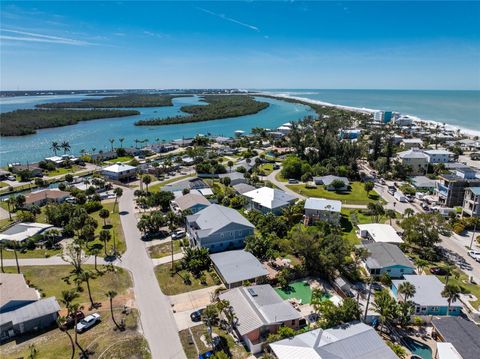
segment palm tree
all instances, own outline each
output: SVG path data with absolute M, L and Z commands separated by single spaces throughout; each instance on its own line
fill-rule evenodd
M 231 171 L 234 163 L 233 162 L 233 161 L 229 160 L 227 163 L 227 164 L 229 168 L 230 173 Z
M 123 189 L 119 187 L 116 187 L 113 191 L 115 195 L 115 200 L 112 212 L 113 214 L 115 211 L 115 209 L 117 204 L 118 198 L 120 198 L 123 194 Z
M 75 327 L 74 334 L 74 341 L 77 346 L 80 350 L 82 354 L 82 358 L 88 358 L 88 355 L 78 341 L 78 333 L 76 329 L 78 323 L 77 322 L 77 317 L 76 313 L 82 309 L 84 308 L 77 303 L 73 303 L 71 304 L 70 305 L 70 311 L 75 314 L 74 315 L 74 329 Z
M 461 291 L 459 286 L 452 284 L 446 284 L 444 289 L 441 293 L 442 297 L 446 298 L 448 302 L 448 308 L 447 315 L 449 315 L 450 311 L 451 303 L 456 301 L 459 300 Z
M 109 231 L 107 230 L 102 230 L 101 232 L 100 230 L 99 238 L 104 244 L 104 250 L 105 258 L 108 254 L 107 253 L 107 242 L 111 239 L 111 235 Z
M 123 143 L 125 139 L 125 138 L 122 137 L 117 140 L 120 142 L 120 148 L 123 148 Z
M 166 216 L 167 221 L 170 232 L 173 232 L 177 226 L 178 222 L 179 222 L 179 218 L 173 211 L 169 211 Z M 171 268 L 173 274 L 174 266 L 174 253 L 173 240 L 172 238 L 170 243 L 171 251 Z
M 429 262 L 429 261 L 422 259 L 418 259 L 415 261 L 416 267 L 417 265 L 417 270 L 419 273 L 423 271 L 424 268 L 428 266 Z
M 106 227 L 106 219 L 109 217 L 110 213 L 108 210 L 109 209 L 104 208 L 99 211 L 99 217 L 103 219 L 104 221 L 104 227 Z
M 71 147 L 68 141 L 63 141 L 60 146 L 63 150 L 65 155 L 68 151 L 69 153 L 71 149 Z
M 55 156 L 57 155 L 57 151 L 59 151 L 61 147 L 60 146 L 58 142 L 54 141 L 51 144 L 50 150 L 51 149 L 53 151 Z
M 404 301 L 408 301 L 408 299 L 413 298 L 416 292 L 416 289 L 414 285 L 409 282 L 404 282 L 400 284 L 398 288 L 398 293 L 403 295 L 404 299 Z
M 112 152 L 114 148 L 113 145 L 115 141 L 115 140 L 116 139 L 112 138 L 110 139 L 109 140 L 109 141 L 111 145 L 111 150 Z
M 14 241 L 14 245 L 13 246 L 15 259 L 16 263 L 17 273 L 20 274 L 20 268 L 18 259 L 17 246 L 17 241 Z
M 63 316 L 59 316 L 58 318 L 57 316 L 57 324 L 59 328 L 62 332 L 65 332 L 69 339 L 71 347 L 72 352 L 71 355 L 71 359 L 73 359 L 75 355 L 75 344 L 71 335 L 68 331 L 68 328 L 66 327 L 67 317 Z
M 98 243 L 93 245 L 91 246 L 93 247 L 89 248 L 89 254 L 93 255 L 94 257 L 94 265 L 95 271 L 99 272 L 98 271 L 97 264 L 97 258 L 101 251 L 101 248 L 104 246 Z
M 9 216 L 9 220 L 12 221 L 12 216 L 11 216 L 13 208 L 15 207 L 16 200 L 15 199 L 13 196 L 10 196 L 5 202 L 7 203 Z
M 116 321 L 114 316 L 113 307 L 113 299 L 117 296 L 117 292 L 111 290 L 107 292 L 106 295 L 109 299 L 110 304 L 110 308 L 111 316 L 112 320 L 116 326 L 118 330 L 123 330 L 123 329 Z
M 391 297 L 389 292 L 385 289 L 376 293 L 375 296 L 374 302 L 372 303 L 375 310 L 380 316 L 380 321 L 383 325 L 388 324 L 392 322 L 396 316 L 396 303 L 395 299 Z
M 150 175 L 145 175 L 144 177 L 143 175 L 142 181 L 146 186 L 146 190 L 148 194 L 149 192 L 148 187 L 152 180 Z
M 88 294 L 91 305 L 90 309 L 96 308 L 95 307 L 95 303 L 92 297 L 90 285 L 90 281 L 91 279 L 95 279 L 96 277 L 94 273 L 87 271 L 85 271 L 81 273 L 81 280 L 86 283 L 87 289 Z
M 0 265 L 2 273 L 5 273 L 3 262 L 3 242 L 0 242 Z
M 385 212 L 386 216 L 390 219 L 389 220 L 390 225 L 392 225 L 392 219 L 395 219 L 396 218 L 396 214 L 395 210 L 391 209 L 389 209 L 385 210 Z
M 406 208 L 404 211 L 404 215 L 407 217 L 411 217 L 415 213 L 413 209 L 411 208 Z
M 449 264 L 445 264 L 442 268 L 445 272 L 445 285 L 448 285 L 449 279 L 450 275 L 451 276 L 454 269 L 454 267 L 453 266 Z
M 92 147 L 91 151 L 92 149 L 92 153 L 95 153 L 96 149 L 95 147 Z

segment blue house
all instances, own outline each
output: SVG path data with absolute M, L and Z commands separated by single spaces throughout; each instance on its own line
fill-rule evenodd
M 421 316 L 426 316 L 430 315 L 437 316 L 443 316 L 447 315 L 456 316 L 460 315 L 462 311 L 462 306 L 457 302 L 452 302 L 448 313 L 448 301 L 441 294 L 445 286 L 435 275 L 405 275 L 403 280 L 393 280 L 392 283 L 391 290 L 396 299 L 403 299 L 401 294 L 398 293 L 398 287 L 405 282 L 410 282 L 415 287 L 416 291 L 414 297 L 410 299 L 414 304 L 415 308 L 414 315 Z
M 365 265 L 370 274 L 376 277 L 380 276 L 386 273 L 392 278 L 401 278 L 406 275 L 415 273 L 415 266 L 396 245 L 390 243 L 378 242 L 364 244 L 365 249 L 367 249 L 369 254 L 368 258 L 365 261 Z
M 194 214 L 186 217 L 187 232 L 192 246 L 199 247 L 208 248 L 210 252 L 217 252 L 234 249 L 242 248 L 244 245 L 244 241 L 247 236 L 253 235 L 254 231 L 254 225 L 234 209 L 215 204 L 213 204 Z

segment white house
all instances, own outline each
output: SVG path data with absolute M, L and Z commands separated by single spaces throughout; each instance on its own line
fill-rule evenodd
M 312 223 L 318 220 L 321 221 L 326 221 L 333 224 L 338 224 L 340 220 L 341 214 L 342 203 L 338 200 L 330 200 L 322 198 L 308 198 L 305 202 L 304 208 L 305 212 L 306 223 Z
M 130 180 L 136 177 L 137 171 L 136 167 L 125 164 L 120 163 L 116 163 L 102 169 L 102 174 L 106 177 L 111 180 L 120 181 Z
M 446 150 L 436 149 L 438 150 L 433 149 L 431 150 L 426 150 L 423 152 L 427 155 L 428 163 L 433 164 L 443 163 L 447 163 L 453 160 L 453 158 L 454 154 L 451 152 Z
M 358 225 L 360 237 L 368 240 L 372 240 L 376 242 L 395 243 L 403 243 L 403 241 L 397 233 L 393 227 L 387 224 L 373 223 L 368 224 L 362 224 Z
M 243 194 L 243 196 L 248 200 L 247 208 L 251 209 L 255 209 L 260 211 L 264 213 L 271 212 L 277 214 L 281 213 L 282 209 L 296 202 L 296 197 L 293 196 L 283 191 L 277 189 L 266 187 L 262 187 Z

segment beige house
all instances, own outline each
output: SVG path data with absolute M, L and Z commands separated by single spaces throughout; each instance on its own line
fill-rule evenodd
M 410 169 L 410 175 L 422 175 L 427 172 L 428 164 L 428 157 L 425 153 L 420 150 L 416 148 L 415 149 L 411 149 L 407 151 L 400 152 L 397 156 L 400 163 L 404 166 Z

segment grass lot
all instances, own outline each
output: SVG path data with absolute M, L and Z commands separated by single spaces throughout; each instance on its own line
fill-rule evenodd
M 288 180 L 289 179 L 285 179 L 282 175 L 280 170 L 275 176 L 275 179 L 278 181 L 283 182 L 287 182 Z
M 107 251 L 113 251 L 113 236 L 115 233 L 115 237 L 117 252 L 122 253 L 126 251 L 126 246 L 122 227 L 118 210 L 118 203 L 115 209 L 115 213 L 112 213 L 114 203 L 113 199 L 102 203 L 103 207 L 110 211 L 110 216 L 106 219 L 107 225 L 105 228 L 110 230 L 112 238 L 107 244 Z M 96 230 L 97 236 L 103 228 L 104 229 L 103 223 L 104 223 L 103 219 L 99 217 L 99 211 L 98 211 L 91 214 L 92 217 L 98 221 L 99 225 Z M 95 243 L 99 243 L 104 244 L 99 239 L 95 239 L 92 243 L 91 241 L 89 245 Z
M 192 174 L 189 175 L 185 175 L 169 179 L 161 182 L 149 187 L 149 191 L 154 192 L 160 191 L 162 187 L 168 184 L 178 181 L 195 176 Z
M 69 265 L 56 265 L 54 266 L 20 266 L 21 271 L 30 285 L 38 289 L 44 297 L 55 296 L 58 300 L 61 296 L 62 291 L 72 289 L 74 286 L 73 282 L 69 284 L 61 279 L 68 276 L 73 267 Z M 99 266 L 100 275 L 95 279 L 90 282 L 93 299 L 97 302 L 104 302 L 108 300 L 104 293 L 109 290 L 113 290 L 117 292 L 119 297 L 123 295 L 127 295 L 128 290 L 132 285 L 132 281 L 129 273 L 125 270 L 116 266 L 114 271 L 108 271 L 106 266 Z M 88 305 L 89 301 L 85 283 L 82 285 L 83 291 L 79 293 L 80 295 L 76 302 Z M 5 267 L 6 272 L 11 273 L 16 273 L 16 267 Z M 83 265 L 84 269 L 95 272 L 93 265 Z
M 197 353 L 194 341 L 202 353 L 203 353 L 211 349 L 207 348 L 201 339 L 207 332 L 207 327 L 203 324 L 190 328 L 192 335 L 190 333 L 188 329 L 179 332 L 181 342 L 188 359 L 196 359 L 200 353 Z M 231 335 L 230 335 L 225 331 L 219 328 L 214 327 L 212 332 L 224 338 L 228 344 L 228 348 L 231 354 L 231 357 L 237 359 L 244 359 L 249 357 L 249 354 L 243 346 L 237 345 Z
M 0 181 L 0 188 L 7 187 L 9 186 L 7 183 L 3 182 Z
M 264 173 L 265 176 L 268 176 L 273 170 L 273 166 L 275 166 L 271 163 L 267 163 L 259 166 L 259 170 Z
M 356 233 L 356 228 L 351 222 L 351 214 L 355 212 L 358 219 L 358 224 L 363 224 L 372 223 L 373 221 L 371 216 L 362 213 L 361 210 L 353 209 L 342 208 L 341 212 L 342 216 L 340 221 L 340 225 L 341 225 L 344 238 L 348 239 L 351 243 L 355 245 L 360 243 L 360 239 L 358 237 Z M 386 217 L 382 216 L 379 220 L 380 223 L 384 223 L 386 221 Z
M 155 267 L 155 273 L 161 289 L 164 294 L 169 295 L 174 295 L 188 292 L 204 288 L 215 285 L 215 282 L 212 276 L 217 276 L 212 272 L 205 272 L 206 276 L 206 285 L 200 283 L 199 279 L 195 278 L 191 275 L 190 276 L 191 284 L 185 284 L 184 281 L 185 276 L 188 272 L 183 270 L 177 273 L 172 276 L 170 271 L 171 267 L 171 263 L 160 265 Z
M 54 256 L 59 255 L 63 252 L 62 251 L 61 249 L 37 249 L 33 250 L 28 250 L 24 252 L 17 251 L 19 259 L 24 258 L 46 258 Z M 3 252 L 3 258 L 6 259 L 13 259 L 15 258 L 14 253 L 14 251 L 4 249 Z
M 51 177 L 55 176 L 64 175 L 70 173 L 74 173 L 80 170 L 82 167 L 75 165 L 74 165 L 69 168 L 61 167 L 56 168 L 56 169 L 51 171 L 47 171 L 45 174 L 47 177 Z
M 379 200 L 380 196 L 374 191 L 371 192 L 369 197 L 364 189 L 364 184 L 360 182 L 351 182 L 351 190 L 346 192 L 338 192 L 325 190 L 322 186 L 317 186 L 317 188 L 306 188 L 304 184 L 291 185 L 287 185 L 287 187 L 296 192 L 302 195 L 309 197 L 318 197 L 337 200 L 341 200 L 345 204 L 362 204 L 364 205 L 370 202 L 374 202 Z
M 138 333 L 138 315 L 136 310 L 132 310 L 128 315 L 123 314 L 120 309 L 115 309 L 115 317 L 117 321 L 124 320 L 126 325 L 126 330 L 122 332 L 116 331 L 110 315 L 109 307 L 107 306 L 95 311 L 100 314 L 102 318 L 101 322 L 84 333 L 78 335 L 79 344 L 86 350 L 90 352 L 89 358 L 127 359 L 128 358 L 151 358 L 147 342 L 142 335 Z M 5 344 L 0 347 L 0 357 L 6 359 L 29 358 L 30 352 L 29 347 L 32 343 L 37 351 L 35 358 L 46 358 L 50 359 L 63 358 L 69 358 L 71 355 L 71 347 L 67 335 L 55 327 L 48 331 L 24 341 L 17 342 L 13 341 Z M 79 350 L 77 347 L 75 356 L 79 358 Z M 70 334 L 73 336 L 73 330 L 69 330 Z
M 161 258 L 166 256 L 171 255 L 171 243 L 169 242 L 165 242 L 167 243 L 163 243 L 149 247 L 148 246 L 148 251 L 151 258 Z M 174 254 L 182 252 L 181 251 L 180 240 L 174 240 L 173 243 L 173 250 Z
M 117 157 L 117 158 L 106 161 L 104 162 L 107 164 L 117 163 L 122 162 L 129 162 L 134 158 L 131 156 L 120 156 L 122 157 Z
M 1 219 L 0 222 L 0 230 L 2 230 L 10 224 L 13 223 L 7 218 L 5 219 Z M 13 216 L 12 219 L 14 219 Z

